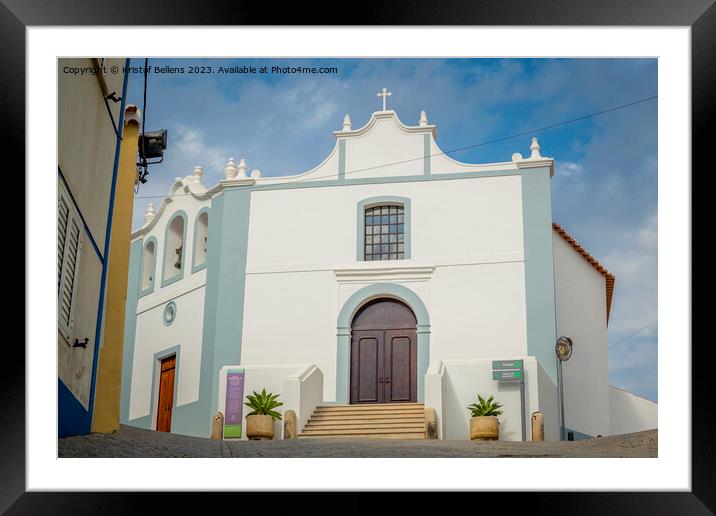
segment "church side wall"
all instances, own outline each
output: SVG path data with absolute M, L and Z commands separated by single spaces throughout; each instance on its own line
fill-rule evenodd
M 565 416 L 565 426 L 570 430 L 590 436 L 608 435 L 610 430 L 610 417 L 608 379 L 608 366 L 605 277 L 597 271 L 558 234 L 553 232 L 555 267 L 556 318 L 558 336 L 566 336 L 572 339 L 574 346 L 571 358 L 563 364 Z
M 611 418 L 610 434 L 615 435 L 654 429 L 658 428 L 658 407 L 656 403 L 615 387 L 609 386 Z
M 480 358 L 527 355 L 522 220 L 521 175 L 371 184 L 261 191 L 252 191 L 241 356 L 241 364 L 316 363 L 324 375 L 324 399 L 336 399 L 338 349 L 337 340 L 337 318 L 347 299 L 362 288 L 377 283 L 401 285 L 416 295 L 429 312 L 429 361 L 444 358 Z M 411 259 L 387 262 L 357 262 L 358 202 L 386 196 L 410 198 Z M 369 276 L 357 278 L 342 276 L 354 270 Z M 385 272 L 385 267 L 399 269 Z
M 198 399 L 199 393 L 199 376 L 201 353 L 204 286 L 198 288 L 173 298 L 171 302 L 176 306 L 176 317 L 173 323 L 168 326 L 163 323 L 163 315 L 167 303 L 160 303 L 139 313 L 137 317 L 136 340 L 142 344 L 134 350 L 133 379 L 131 387 L 131 400 L 129 408 L 129 421 L 156 414 L 155 406 L 158 396 L 158 369 L 161 358 L 177 353 L 177 367 L 175 378 L 176 389 L 175 410 Z M 150 428 L 154 428 L 156 423 L 150 419 Z M 175 432 L 182 433 L 179 428 L 171 428 Z
M 180 190 L 173 196 L 143 233 L 133 241 L 130 259 L 130 283 L 128 287 L 127 313 L 122 378 L 121 419 L 122 423 L 145 428 L 156 428 L 156 408 L 158 400 L 159 369 L 162 358 L 176 354 L 176 365 L 171 430 L 175 433 L 207 437 L 210 420 L 209 406 L 201 407 L 199 403 L 204 322 L 204 308 L 207 270 L 205 264 L 195 265 L 194 247 L 197 217 L 209 208 L 209 229 L 213 221 L 208 200 L 199 200 Z M 185 218 L 182 239 L 182 267 L 180 271 L 172 268 L 177 259 L 174 243 L 165 247 L 169 225 L 178 216 Z M 145 262 L 143 255 L 149 242 L 154 242 L 155 258 Z M 153 280 L 150 288 L 144 288 L 145 266 L 149 266 Z M 174 309 L 174 318 L 168 323 L 166 315 L 169 309 Z M 165 259 L 164 252 L 171 252 L 169 263 Z

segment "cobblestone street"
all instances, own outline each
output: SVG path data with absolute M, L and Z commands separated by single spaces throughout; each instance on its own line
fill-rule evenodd
M 118 432 L 64 438 L 58 440 L 59 457 L 146 457 L 151 458 L 174 457 L 257 457 L 292 458 L 325 457 L 348 458 L 356 457 L 371 458 L 399 458 L 403 457 L 424 458 L 453 457 L 568 457 L 574 458 L 607 457 L 646 458 L 657 457 L 658 434 L 656 430 L 570 442 L 520 442 L 498 441 L 493 442 L 422 440 L 309 439 L 262 441 L 216 441 L 208 439 L 156 432 L 122 425 Z

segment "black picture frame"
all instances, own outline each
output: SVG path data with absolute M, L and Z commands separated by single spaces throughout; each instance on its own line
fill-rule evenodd
M 371 2 L 363 8 L 353 9 L 350 22 L 359 25 L 426 25 L 581 26 L 690 26 L 692 41 L 692 168 L 702 164 L 698 192 L 705 193 L 714 174 L 706 160 L 713 146 L 710 128 L 716 118 L 716 8 L 713 0 L 602 0 L 597 2 L 582 0 L 492 0 L 468 1 L 444 0 L 438 3 L 426 1 L 394 2 Z M 5 170 L 25 170 L 25 31 L 28 26 L 58 25 L 280 25 L 293 23 L 339 25 L 333 21 L 318 22 L 315 12 L 341 12 L 339 4 L 276 3 L 237 1 L 192 2 L 185 0 L 111 2 L 107 0 L 0 0 L 0 68 L 4 76 L 0 84 L 0 98 L 3 102 L 4 122 L 0 125 L 7 148 Z M 536 513 L 568 514 L 708 514 L 716 510 L 716 448 L 713 437 L 716 426 L 716 412 L 708 374 L 692 375 L 692 490 L 688 492 L 667 492 L 509 493 L 510 504 L 525 503 Z M 0 510 L 12 514 L 148 514 L 157 494 L 131 493 L 25 492 L 25 348 L 6 343 L 4 356 L 6 364 L 14 364 L 0 375 L 0 444 Z M 710 364 L 711 341 L 667 343 L 691 348 L 692 364 Z M 353 493 L 342 502 L 350 513 L 367 511 L 370 503 L 364 494 Z M 188 493 L 176 493 L 161 502 L 164 511 L 186 508 Z M 228 495 L 202 493 L 216 505 L 235 500 Z M 693 218 L 693 235 L 702 234 L 709 220 Z M 704 270 L 709 253 L 694 257 L 694 271 Z M 693 314 L 706 314 L 712 303 L 693 303 Z M 500 501 L 482 499 L 479 504 L 483 509 Z M 291 499 L 298 506 L 304 496 L 294 493 Z M 679 406 L 668 417 L 684 417 Z M 412 503 L 423 504 L 424 497 L 415 497 Z M 677 171 L 690 181 L 690 171 Z M 458 496 L 451 505 L 465 499 Z M 83 479 L 77 478 L 78 489 Z

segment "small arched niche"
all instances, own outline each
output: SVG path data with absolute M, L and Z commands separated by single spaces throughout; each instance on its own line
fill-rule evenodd
M 208 227 L 209 217 L 207 211 L 202 211 L 197 218 L 196 222 L 195 231 L 194 251 L 193 260 L 193 268 L 196 269 L 205 265 L 206 263 L 208 244 Z
M 156 247 L 154 240 L 149 240 L 144 247 L 142 269 L 142 279 L 141 290 L 144 291 L 152 289 L 154 280 L 154 271 Z
M 167 228 L 166 234 L 165 249 L 163 260 L 163 280 L 165 281 L 173 278 L 183 272 L 185 251 L 184 247 L 185 221 L 183 215 L 177 214 L 172 219 Z

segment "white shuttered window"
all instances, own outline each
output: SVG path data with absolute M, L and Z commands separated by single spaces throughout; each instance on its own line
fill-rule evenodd
M 69 340 L 70 331 L 74 324 L 75 295 L 80 254 L 82 246 L 82 224 L 62 181 L 60 181 L 58 191 L 58 283 L 58 328 Z

